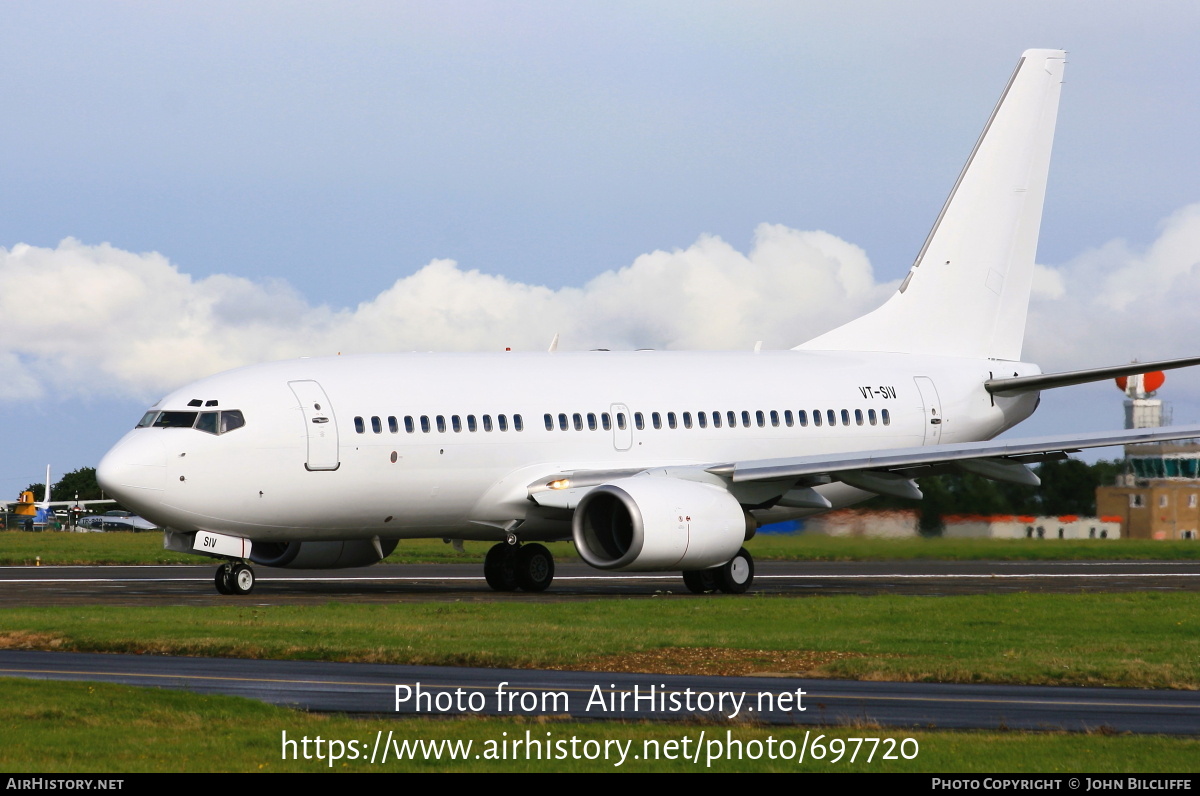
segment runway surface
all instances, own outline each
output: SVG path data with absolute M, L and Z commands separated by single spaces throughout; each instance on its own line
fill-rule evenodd
M 618 598 L 643 595 L 678 596 L 682 599 L 713 599 L 688 593 L 677 573 L 606 573 L 578 563 L 559 564 L 552 588 L 543 594 L 495 593 L 484 583 L 481 564 L 378 565 L 355 570 L 275 570 L 256 566 L 257 584 L 251 595 L 236 597 L 218 595 L 213 585 L 214 566 L 0 567 L 0 606 L 64 604 L 155 605 L 214 605 L 240 601 L 258 604 L 318 604 L 334 600 L 367 603 L 387 603 L 420 600 L 569 600 L 581 598 Z M 1056 593 L 1200 590 L 1200 562 L 1057 562 L 995 561 L 774 562 L 757 562 L 753 593 L 801 596 L 815 594 L 898 594 L 935 595 L 1033 592 Z
M 311 711 L 392 716 L 420 714 L 548 715 L 590 719 L 706 719 L 723 723 L 748 722 L 795 725 L 856 725 L 901 728 L 950 728 L 1052 730 L 1182 734 L 1200 734 L 1200 692 L 1117 689 L 871 682 L 757 677 L 721 677 L 433 667 L 291 661 L 274 661 L 13 651 L 0 651 L 0 677 L 100 681 L 241 696 Z

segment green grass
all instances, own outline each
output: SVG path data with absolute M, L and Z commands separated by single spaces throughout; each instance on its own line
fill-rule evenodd
M 64 650 L 504 667 L 610 668 L 623 657 L 685 647 L 806 653 L 813 662 L 800 667 L 806 676 L 921 681 L 1096 685 L 1157 688 L 1200 688 L 1200 594 L 1191 592 L 1078 595 L 1016 594 L 941 597 L 871 596 L 705 598 L 668 596 L 605 601 L 404 603 L 395 605 L 253 606 L 253 597 L 223 607 L 35 607 L 6 609 L 0 646 Z
M 873 539 L 811 535 L 781 535 L 761 534 L 749 542 L 747 547 L 758 560 L 889 560 L 912 559 L 983 560 L 1200 560 L 1200 543 L 1191 541 L 1109 540 L 1009 540 L 924 538 L 902 539 Z M 42 565 L 203 564 L 207 558 L 163 550 L 161 533 L 89 533 L 4 531 L 0 533 L 0 565 L 34 565 L 39 557 Z M 386 562 L 390 563 L 481 562 L 491 543 L 466 541 L 464 554 L 438 539 L 403 540 Z M 578 559 L 571 544 L 564 542 L 550 545 L 557 559 L 564 561 Z
M 940 538 L 876 539 L 856 537 L 833 537 L 818 535 L 780 535 L 760 534 L 747 544 L 747 549 L 759 560 L 807 560 L 826 561 L 935 559 L 950 560 L 1200 560 L 1200 541 L 1136 540 L 1131 539 L 1095 540 L 980 539 Z
M 1047 733 L 912 731 L 874 727 L 828 728 L 769 727 L 741 724 L 568 722 L 472 718 L 436 720 L 312 715 L 236 698 L 101 684 L 12 680 L 0 680 L 0 739 L 0 770 L 42 775 L 71 772 L 114 774 L 142 772 L 352 772 L 453 771 L 498 772 L 567 771 L 749 771 L 1146 773 L 1193 772 L 1200 752 L 1200 738 Z M 704 750 L 717 750 L 707 742 L 732 738 L 750 749 L 751 742 L 790 741 L 799 747 L 807 731 L 811 739 L 823 734 L 822 744 L 854 737 L 913 738 L 919 747 L 915 759 L 883 760 L 881 744 L 872 762 L 865 761 L 870 745 L 859 746 L 858 760 L 850 763 L 848 750 L 837 763 L 829 753 L 824 760 L 719 760 L 708 768 L 702 751 L 699 764 L 686 760 L 632 760 L 646 741 L 696 743 L 704 732 Z M 488 744 L 527 736 L 537 740 L 632 742 L 626 762 L 573 760 L 474 759 L 474 754 L 487 752 Z M 385 738 L 390 731 L 397 740 L 470 740 L 473 745 L 466 761 L 426 759 L 370 764 L 369 751 L 378 732 Z M 358 741 L 362 760 L 282 760 L 284 732 L 291 739 Z
M 163 550 L 163 535 L 158 532 L 133 533 L 125 532 L 91 533 L 0 531 L 0 566 L 35 565 L 39 558 L 41 565 L 87 565 L 216 564 L 211 558 Z M 481 543 L 467 543 L 466 554 L 461 554 L 439 539 L 423 539 L 403 542 L 386 561 L 392 563 L 482 562 L 489 544 Z M 565 554 L 570 554 L 565 543 L 557 546 Z

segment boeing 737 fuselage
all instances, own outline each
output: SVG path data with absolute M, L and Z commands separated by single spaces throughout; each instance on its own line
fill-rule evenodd
M 304 359 L 251 366 L 203 379 L 166 395 L 104 458 L 97 471 L 105 490 L 166 530 L 167 547 L 226 559 L 215 580 L 222 593 L 248 592 L 255 578 L 246 561 L 282 567 L 355 567 L 383 559 L 401 539 L 426 537 L 495 541 L 484 566 L 494 589 L 540 591 L 553 579 L 553 560 L 541 541 L 572 539 L 585 562 L 607 570 L 680 570 L 692 591 L 746 591 L 753 578 L 753 560 L 743 546 L 759 525 L 845 506 L 879 493 L 920 498 L 914 477 L 953 468 L 1029 485 L 1038 481 L 1025 465 L 1088 446 L 1197 436 L 1200 429 L 1161 429 L 1005 443 L 984 443 L 1032 414 L 1041 389 L 1118 375 L 1113 368 L 1042 377 L 1020 354 L 1064 58 L 1060 50 L 1026 51 L 912 268 L 895 295 L 879 309 L 792 350 L 741 352 L 626 352 L 385 355 Z M 1115 369 L 1130 374 L 1164 367 L 1161 362 Z

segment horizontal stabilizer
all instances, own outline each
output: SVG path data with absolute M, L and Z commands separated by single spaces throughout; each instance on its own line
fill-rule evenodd
M 1144 363 L 1135 363 L 1092 369 L 1022 377 L 990 379 L 984 385 L 986 390 L 993 395 L 1001 397 L 1010 397 L 1030 392 L 1094 382 L 1114 378 L 1164 370 L 1200 365 L 1200 357 L 1183 358 Z

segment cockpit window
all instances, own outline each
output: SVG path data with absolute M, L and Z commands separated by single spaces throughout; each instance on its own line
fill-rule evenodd
M 218 412 L 202 412 L 199 416 L 195 426 L 196 429 L 214 435 L 218 433 Z
M 244 426 L 245 424 L 244 416 L 240 410 L 229 410 L 220 412 L 220 433 L 224 434 L 228 432 Z
M 243 413 L 239 410 L 211 411 L 206 412 L 164 411 L 153 410 L 146 413 L 138 424 L 137 428 L 153 427 L 158 428 L 191 428 L 214 435 L 223 434 L 242 427 L 246 424 Z
M 159 416 L 154 422 L 153 426 L 159 428 L 191 428 L 195 423 L 198 412 L 164 411 Z

